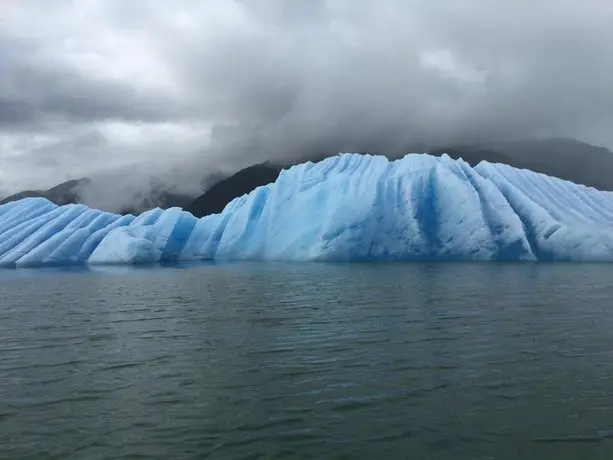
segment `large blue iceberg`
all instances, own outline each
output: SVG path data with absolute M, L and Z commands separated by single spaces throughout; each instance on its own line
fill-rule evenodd
M 381 156 L 342 154 L 315 164 L 305 163 L 283 171 L 277 181 L 234 200 L 221 213 L 198 219 L 178 208 L 150 210 L 138 216 L 122 216 L 90 209 L 82 205 L 57 206 L 42 198 L 28 198 L 0 206 L 0 267 L 87 264 L 132 264 L 220 259 L 279 260 L 568 260 L 613 261 L 613 192 L 604 192 L 525 170 L 484 162 L 472 168 L 462 160 L 413 153 L 393 162 Z

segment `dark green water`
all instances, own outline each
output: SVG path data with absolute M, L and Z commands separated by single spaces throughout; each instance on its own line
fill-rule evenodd
M 301 459 L 613 459 L 613 265 L 547 264 L 372 264 L 341 265 L 234 264 L 173 269 L 112 269 L 90 272 L 0 271 L 0 459 Z

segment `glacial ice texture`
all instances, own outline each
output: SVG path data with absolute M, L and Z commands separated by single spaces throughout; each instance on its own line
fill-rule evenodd
M 222 213 L 198 219 L 178 208 L 150 210 L 138 216 L 121 216 L 91 209 L 81 205 L 57 206 L 42 198 L 28 198 L 0 206 L 0 267 L 86 264 L 135 264 L 215 259 L 372 261 L 379 260 L 558 260 L 613 261 L 613 193 L 600 191 L 526 170 L 484 162 L 472 168 L 462 160 L 413 153 L 393 162 L 381 156 L 342 154 L 315 164 L 305 163 L 283 171 L 276 182 L 262 187 L 229 203 Z

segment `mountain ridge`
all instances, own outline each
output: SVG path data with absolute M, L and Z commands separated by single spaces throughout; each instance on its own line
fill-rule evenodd
M 446 154 L 455 159 L 461 158 L 473 167 L 483 161 L 505 164 L 516 168 L 527 169 L 605 191 L 613 191 L 613 153 L 607 149 L 573 139 L 563 138 L 551 138 L 476 145 L 455 145 L 426 149 L 425 153 L 437 156 Z M 158 207 L 163 209 L 179 207 L 199 217 L 221 212 L 229 202 L 252 191 L 259 186 L 274 182 L 282 170 L 307 161 L 316 162 L 339 154 L 335 152 L 306 155 L 293 161 L 271 160 L 253 164 L 226 176 L 218 174 L 202 190 L 200 195 L 173 192 L 170 184 L 160 185 L 146 196 L 139 196 L 137 204 L 112 211 L 122 214 L 131 214 Z M 81 192 L 92 180 L 87 177 L 64 182 L 46 190 L 23 190 L 0 200 L 1 204 L 27 197 L 43 197 L 58 205 L 74 203 L 85 204 Z M 396 159 L 403 155 L 383 154 L 389 159 Z

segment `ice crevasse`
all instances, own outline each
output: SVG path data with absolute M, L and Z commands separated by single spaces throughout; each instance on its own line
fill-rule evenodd
M 412 153 L 392 162 L 382 156 L 341 154 L 317 163 L 303 163 L 283 171 L 277 181 L 234 200 L 220 213 L 199 219 L 178 208 L 150 210 L 138 216 L 123 216 L 91 209 L 83 205 L 57 206 L 42 198 L 27 198 L 0 206 L 0 267 L 86 264 L 128 264 L 219 259 L 232 260 L 558 260 L 613 261 L 613 194 L 510 166 L 482 162 L 472 169 L 465 161 Z

